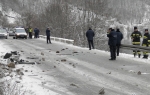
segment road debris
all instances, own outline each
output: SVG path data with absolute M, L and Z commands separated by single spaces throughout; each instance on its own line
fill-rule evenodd
M 104 95 L 105 94 L 104 87 L 99 91 L 99 95 Z
M 66 59 L 62 59 L 61 62 L 66 62 Z
M 75 53 L 79 53 L 76 51 L 72 52 Z
M 45 61 L 45 58 L 42 58 L 42 61 Z
M 11 57 L 13 55 L 10 53 L 6 53 L 3 58 L 6 59 Z
M 60 50 L 62 51 L 66 50 L 64 49 Z
M 74 86 L 78 88 L 79 88 L 76 84 L 72 83 L 71 82 L 70 86 Z
M 42 55 L 44 56 L 44 53 L 42 51 L 41 54 Z
M 12 62 L 6 65 L 10 68 L 15 68 L 15 63 Z
M 58 51 L 56 51 L 56 53 L 61 53 Z

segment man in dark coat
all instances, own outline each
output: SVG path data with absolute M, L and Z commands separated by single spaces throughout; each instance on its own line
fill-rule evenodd
M 90 28 L 89 29 L 86 33 L 86 35 L 88 42 L 89 46 L 89 50 L 91 50 L 91 44 L 94 50 L 93 38 L 95 35 L 94 31 Z
M 123 35 L 120 31 L 119 29 L 116 30 L 117 36 L 117 42 L 116 46 L 117 50 L 116 48 L 117 52 L 117 56 L 119 56 L 119 51 L 121 43 L 122 38 L 123 40 Z
M 34 38 L 38 38 L 38 33 L 39 31 L 36 27 L 34 30 Z
M 47 45 L 49 42 L 51 45 L 50 34 L 50 29 L 48 27 L 46 30 L 47 41 Z
M 115 30 L 111 28 L 109 28 L 107 34 L 108 39 L 109 37 L 108 44 L 110 48 L 110 50 L 111 58 L 108 60 L 116 60 L 116 50 L 117 38 L 117 34 Z

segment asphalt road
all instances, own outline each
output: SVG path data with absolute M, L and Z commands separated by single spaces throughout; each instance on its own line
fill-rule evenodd
M 6 39 L 0 39 L 1 47 L 5 48 L 10 50 L 17 51 L 21 54 L 21 58 L 26 60 L 35 61 L 41 64 L 36 65 L 20 64 L 18 64 L 18 67 L 22 67 L 32 71 L 30 78 L 39 80 L 45 83 L 43 85 L 37 82 L 38 86 L 39 84 L 42 88 L 50 90 L 58 94 L 55 95 L 98 95 L 100 89 L 104 87 L 105 91 L 105 95 L 150 95 L 150 63 L 138 60 L 136 61 L 137 58 L 129 57 L 124 57 L 123 53 L 119 57 L 118 56 L 116 61 L 109 61 L 110 56 L 108 52 L 96 50 L 92 50 L 90 51 L 86 48 L 81 48 L 76 46 L 64 44 L 65 43 L 52 42 L 52 44 L 47 44 L 45 39 L 40 38 L 38 39 L 15 39 L 10 38 Z M 36 59 L 27 59 L 27 57 L 33 57 Z M 136 74 L 140 71 L 142 74 L 140 75 Z M 25 75 L 30 75 L 29 71 L 28 73 L 25 73 Z M 44 94 L 47 95 L 54 95 L 52 94 Z M 56 51 L 60 51 L 57 54 Z

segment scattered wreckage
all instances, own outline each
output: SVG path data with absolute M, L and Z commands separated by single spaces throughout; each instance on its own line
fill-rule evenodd
M 20 59 L 20 54 L 16 51 L 11 51 L 11 53 L 6 53 L 3 58 L 6 59 L 7 59 L 8 67 L 14 67 L 13 64 L 35 64 L 37 62 L 32 62 L 26 61 L 22 59 Z M 29 60 L 29 57 L 28 58 Z

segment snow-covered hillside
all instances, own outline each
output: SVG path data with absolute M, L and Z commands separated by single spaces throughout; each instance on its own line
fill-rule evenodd
M 18 18 L 19 17 L 21 16 L 11 8 L 7 7 L 8 8 L 4 10 L 4 7 L 3 9 L 1 2 L 0 4 L 0 10 L 1 14 L 2 14 L 0 18 L 2 22 L 4 17 L 5 18 L 6 18 L 8 22 L 8 23 L 13 24 Z

